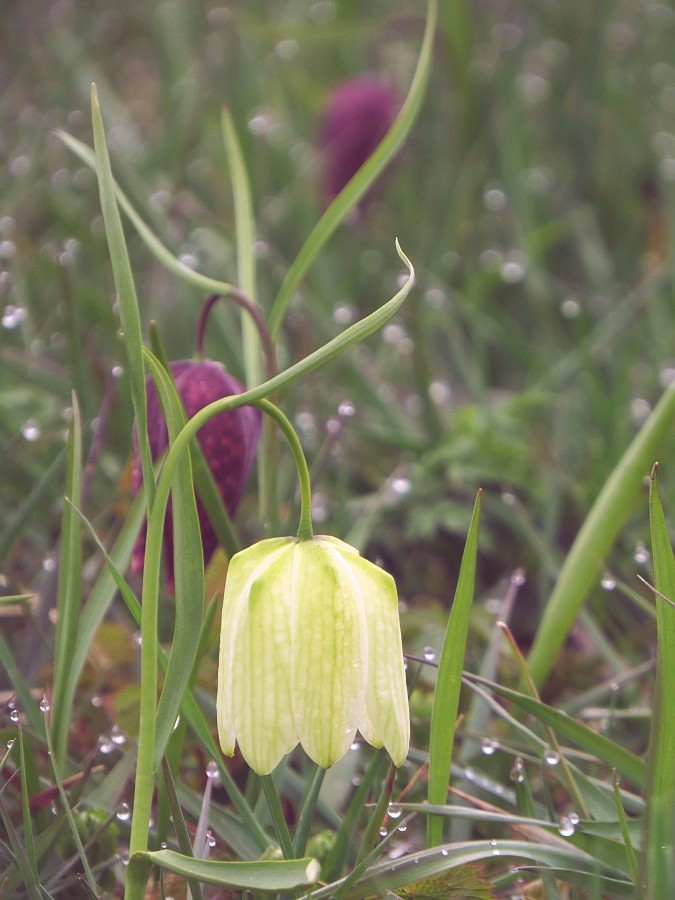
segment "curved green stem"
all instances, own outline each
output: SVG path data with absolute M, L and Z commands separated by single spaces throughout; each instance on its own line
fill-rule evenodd
M 296 432 L 290 421 L 279 408 L 267 400 L 261 400 L 253 404 L 257 406 L 265 413 L 275 420 L 289 444 L 297 470 L 300 492 L 300 502 L 301 506 L 299 524 L 297 534 L 298 540 L 310 540 L 313 536 L 313 532 L 311 516 L 311 492 L 309 468 Z

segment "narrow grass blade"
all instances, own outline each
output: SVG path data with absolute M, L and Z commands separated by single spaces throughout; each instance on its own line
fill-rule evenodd
M 437 8 L 436 0 L 429 0 L 426 25 L 417 65 L 407 97 L 394 123 L 377 148 L 325 211 L 301 249 L 286 275 L 270 312 L 269 329 L 273 338 L 277 335 L 290 302 L 300 282 L 334 231 L 356 205 L 401 147 L 412 127 L 422 103 L 431 65 L 433 41 L 435 31 Z
M 46 721 L 45 730 L 54 781 L 56 785 L 66 817 L 71 835 L 80 858 L 87 883 L 94 895 L 98 897 L 97 885 L 87 858 L 65 791 L 60 774 L 60 769 L 54 751 L 50 727 Z
M 148 249 L 163 266 L 183 281 L 204 292 L 226 294 L 232 290 L 232 285 L 204 275 L 194 270 L 179 260 L 166 248 L 145 223 L 114 179 L 112 185 L 119 205 Z M 63 131 L 56 129 L 55 134 L 70 150 L 92 170 L 96 171 L 96 158 L 92 149 L 82 142 Z
M 154 492 L 154 484 L 152 463 L 147 432 L 147 409 L 144 365 L 142 351 L 143 344 L 138 303 L 119 212 L 115 196 L 115 190 L 106 143 L 104 127 L 99 106 L 96 86 L 92 84 L 92 119 L 98 181 L 102 212 L 111 261 L 127 355 L 131 396 L 136 417 L 139 452 L 144 483 L 150 509 Z
M 0 559 L 4 559 L 14 541 L 21 533 L 34 511 L 42 505 L 51 490 L 53 484 L 60 475 L 64 464 L 65 450 L 57 454 L 50 465 L 34 486 L 15 514 L 5 526 L 0 534 Z
M 643 787 L 646 779 L 646 767 L 641 759 L 612 740 L 594 731 L 585 725 L 562 712 L 519 692 L 491 682 L 485 682 L 476 676 L 468 675 L 470 683 L 484 683 L 490 690 L 507 699 L 535 717 L 543 724 L 551 726 L 559 734 L 563 735 L 583 749 L 593 754 L 606 765 L 614 767 L 635 784 Z
M 588 593 L 600 574 L 603 562 L 630 514 L 644 477 L 648 473 L 675 418 L 675 383 L 667 389 L 647 420 L 616 466 L 594 504 L 565 559 L 536 635 L 528 660 L 529 669 L 536 684 L 540 686 L 547 677 Z
M 297 860 L 268 860 L 253 862 L 225 862 L 193 859 L 170 850 L 159 851 L 139 853 L 135 856 L 163 869 L 188 878 L 194 878 L 202 882 L 263 893 L 278 893 L 286 891 L 295 891 L 312 884 L 317 880 L 319 873 L 319 863 L 310 857 Z
M 474 590 L 480 511 L 481 494 L 479 491 L 475 504 L 460 568 L 457 585 L 440 657 L 431 716 L 429 747 L 428 800 L 429 804 L 443 804 L 446 798 L 449 779 L 455 733 L 455 723 L 458 710 L 464 657 Z M 431 816 L 427 819 L 427 846 L 432 847 L 441 842 L 443 831 L 443 819 Z
M 61 536 L 57 602 L 57 614 L 52 702 L 55 716 L 54 742 L 57 766 L 62 767 L 65 760 L 67 738 L 70 719 L 70 700 L 65 689 L 76 639 L 80 612 L 81 588 L 80 574 L 81 566 L 81 552 L 80 523 L 70 504 L 64 503 L 61 524 Z M 76 505 L 80 505 L 82 469 L 82 437 L 80 415 L 77 399 L 73 394 L 72 417 L 68 440 L 66 495 Z
M 170 766 L 165 757 L 162 762 L 162 770 L 174 827 L 180 850 L 184 856 L 192 856 L 192 850 L 188 831 L 179 801 L 176 792 L 176 788 Z M 192 900 L 201 900 L 201 889 L 199 883 L 194 879 L 190 879 L 189 883 Z
M 39 884 L 33 872 L 24 847 L 21 842 L 20 837 L 0 796 L 0 817 L 2 818 L 9 841 L 11 847 L 15 858 L 17 867 L 21 875 L 27 893 L 30 900 L 41 900 L 42 897 Z
M 26 772 L 26 761 L 25 740 L 22 728 L 19 725 L 19 742 L 21 773 L 21 796 L 24 832 L 24 840 L 27 860 L 36 883 L 40 882 L 36 857 L 32 823 L 29 800 L 28 778 Z
M 154 767 L 159 768 L 170 736 L 172 732 L 195 661 L 204 606 L 204 572 L 200 530 L 192 480 L 190 456 L 185 455 L 172 482 L 172 494 L 176 612 L 173 641 L 164 683 L 156 714 L 154 754 Z M 167 372 L 151 353 L 146 351 L 148 360 L 164 412 L 170 441 L 175 440 L 185 421 L 180 399 Z
M 239 288 L 254 305 L 257 301 L 256 275 L 254 246 L 255 236 L 255 226 L 248 175 L 243 155 L 230 112 L 227 108 L 223 108 L 221 119 L 223 137 L 230 169 L 233 195 L 236 239 L 237 277 Z M 259 384 L 262 379 L 261 353 L 259 337 L 255 324 L 249 315 L 242 309 L 241 317 L 246 383 L 249 387 Z
M 622 801 L 616 770 L 613 773 L 613 783 L 615 804 L 627 861 L 629 870 L 633 880 L 637 885 L 638 875 L 638 865 L 635 851 L 629 829 L 629 825 Z
M 351 900 L 360 900 L 371 895 L 386 896 L 385 891 L 394 891 L 421 879 L 432 877 L 455 867 L 479 861 L 494 861 L 498 857 L 506 866 L 515 859 L 521 863 L 533 863 L 554 869 L 587 874 L 597 878 L 598 885 L 602 888 L 604 880 L 597 862 L 591 855 L 570 845 L 552 845 L 521 841 L 501 840 L 485 840 L 448 844 L 376 864 L 344 895 Z M 333 896 L 340 881 L 312 891 L 311 900 L 322 900 Z M 617 882 L 622 885 L 630 885 L 630 882 Z
M 76 691 L 79 678 L 90 650 L 93 638 L 111 603 L 118 585 L 110 568 L 104 568 L 98 577 L 80 614 L 76 639 L 68 663 L 67 672 L 62 686 L 61 701 L 64 708 L 69 709 Z M 120 571 L 125 570 L 131 555 L 133 547 L 143 522 L 145 511 L 144 494 L 141 492 L 128 511 L 124 524 L 109 554 L 113 567 Z M 60 711 L 53 697 L 52 708 Z M 37 711 L 37 704 L 32 704 Z
M 23 677 L 10 648 L 1 632 L 0 634 L 0 669 L 3 669 L 16 694 L 22 710 L 26 715 L 32 729 L 38 734 L 42 735 L 43 725 L 43 718 L 39 710 L 38 705 L 33 698 L 29 686 Z
M 673 763 L 675 759 L 675 610 L 664 598 L 675 599 L 675 562 L 658 488 L 658 467 L 654 465 L 649 500 L 651 534 L 655 587 L 662 596 L 656 595 L 657 627 L 657 663 L 651 734 L 650 736 L 645 878 L 648 898 L 657 898 L 669 896 L 675 883 L 675 767 Z

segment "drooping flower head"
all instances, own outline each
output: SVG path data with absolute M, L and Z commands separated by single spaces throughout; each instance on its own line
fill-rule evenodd
M 361 76 L 343 83 L 336 87 L 329 97 L 318 131 L 318 145 L 323 158 L 322 165 L 322 194 L 326 206 L 332 201 L 374 151 L 396 118 L 400 104 L 399 99 L 391 86 L 374 77 Z M 361 201 L 362 206 L 368 203 L 369 196 Z
M 245 761 L 259 774 L 271 773 L 282 757 L 300 743 L 311 759 L 324 768 L 333 765 L 349 750 L 358 729 L 369 744 L 386 748 L 396 765 L 404 763 L 409 743 L 409 718 L 396 589 L 393 578 L 346 543 L 332 537 L 317 536 L 308 540 L 286 537 L 264 540 L 235 555 L 230 562 L 223 601 L 217 701 L 218 734 L 224 754 L 232 755 L 237 741 Z
M 235 514 L 241 499 L 246 480 L 256 455 L 260 431 L 261 414 L 258 409 L 247 406 L 215 415 L 198 431 L 197 438 L 227 511 L 231 516 Z M 244 387 L 218 362 L 209 360 L 182 360 L 171 363 L 170 367 L 174 382 L 188 418 L 215 400 L 244 391 Z M 149 377 L 146 384 L 148 427 L 151 455 L 155 462 L 169 445 L 167 427 L 153 381 Z M 205 566 L 218 546 L 218 540 L 204 508 L 198 498 L 197 503 Z M 173 530 L 169 511 L 165 520 L 164 543 L 168 584 L 173 586 Z M 132 558 L 132 570 L 136 575 L 142 571 L 145 547 L 145 533 L 139 537 Z M 135 449 L 133 471 L 133 489 L 136 494 L 142 483 L 141 469 L 137 449 Z

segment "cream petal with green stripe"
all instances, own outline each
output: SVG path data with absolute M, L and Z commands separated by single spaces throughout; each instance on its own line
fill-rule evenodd
M 356 593 L 347 565 L 331 545 L 319 538 L 296 544 L 294 555 L 292 632 L 293 638 L 293 656 L 291 686 L 296 724 L 303 748 L 316 763 L 324 767 L 331 766 L 347 752 L 354 738 L 364 706 L 368 663 L 366 621 L 361 598 Z

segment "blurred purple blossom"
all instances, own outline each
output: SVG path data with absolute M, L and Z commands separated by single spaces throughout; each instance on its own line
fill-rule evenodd
M 370 156 L 391 126 L 400 108 L 399 98 L 391 86 L 373 76 L 362 76 L 339 84 L 329 96 L 318 130 L 318 145 L 323 158 L 321 187 L 324 203 L 328 205 Z M 362 208 L 372 197 L 368 195 L 360 202 Z
M 256 456 L 261 424 L 261 412 L 253 407 L 246 406 L 213 416 L 199 431 L 197 438 L 228 513 L 233 517 L 241 500 L 246 480 Z M 183 360 L 169 364 L 175 384 L 188 418 L 215 400 L 241 392 L 245 389 L 219 362 L 208 360 Z M 153 461 L 158 460 L 169 444 L 167 428 L 154 384 L 149 377 L 146 386 L 150 448 Z M 205 566 L 218 546 L 218 540 L 201 501 L 197 501 Z M 165 520 L 164 545 L 168 586 L 173 589 L 173 528 L 170 506 Z M 132 557 L 132 570 L 136 575 L 142 573 L 145 550 L 145 529 L 137 541 Z M 132 481 L 134 495 L 140 489 L 142 482 L 140 462 L 135 441 Z

